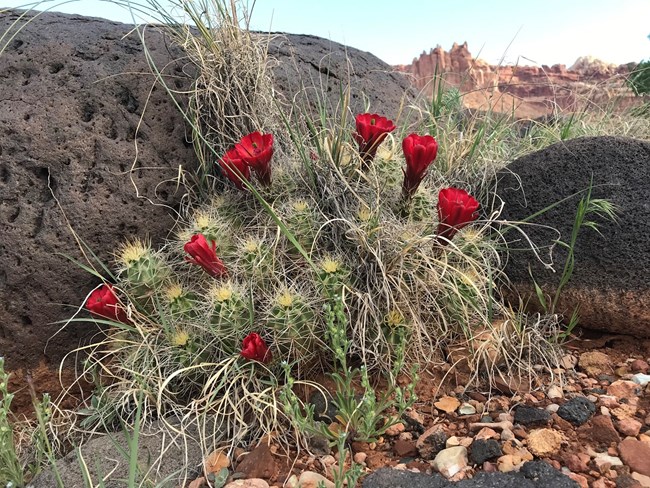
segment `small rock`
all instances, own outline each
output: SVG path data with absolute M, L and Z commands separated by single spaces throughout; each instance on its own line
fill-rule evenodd
M 393 451 L 396 457 L 400 458 L 409 457 L 414 457 L 418 455 L 418 450 L 415 442 L 411 441 L 403 441 L 399 439 L 394 442 L 393 447 Z
M 338 412 L 336 407 L 334 404 L 331 394 L 322 391 L 318 389 L 312 392 L 308 399 L 308 403 L 314 406 L 313 413 L 314 420 L 332 423 L 335 419 Z
M 650 445 L 630 437 L 628 437 L 619 444 L 618 448 L 620 457 L 623 461 L 630 469 L 646 476 L 650 476 Z
M 336 464 L 336 459 L 331 455 L 327 455 L 320 458 L 320 461 L 324 468 L 327 468 L 335 464 Z
M 645 386 L 649 384 L 650 382 L 650 375 L 646 374 L 638 373 L 634 375 L 633 374 L 632 381 L 635 383 L 641 386 Z
M 574 355 L 570 354 L 566 354 L 560 359 L 559 366 L 565 369 L 565 370 L 569 370 L 574 369 L 577 364 L 578 364 L 578 360 Z
M 596 351 L 589 351 L 581 354 L 578 361 L 578 366 L 588 374 L 591 376 L 595 376 L 612 372 L 612 363 L 610 357 L 606 354 Z
M 560 449 L 562 444 L 565 440 L 564 436 L 559 432 L 552 429 L 544 428 L 530 432 L 527 439 L 527 446 L 530 452 L 535 455 L 541 457 L 546 457 L 558 452 Z
M 495 439 L 475 439 L 471 446 L 470 455 L 470 460 L 473 465 L 480 465 L 486 461 L 502 456 L 503 454 L 500 444 Z
M 421 458 L 424 460 L 428 460 L 432 459 L 441 451 L 445 449 L 448 436 L 440 425 L 435 425 L 423 433 L 418 439 L 416 445 Z
M 615 424 L 618 431 L 622 434 L 626 436 L 636 437 L 640 432 L 641 426 L 642 428 L 642 423 L 633 418 L 626 417 L 619 420 Z
M 620 442 L 621 439 L 612 422 L 611 417 L 600 415 L 592 418 L 590 424 L 592 425 L 585 425 L 580 428 L 579 432 L 584 437 L 586 442 L 591 443 L 595 443 L 596 446 L 603 447 L 608 447 L 612 444 Z
M 512 440 L 504 443 L 502 447 L 504 454 L 510 454 L 524 461 L 528 461 L 533 460 L 533 455 L 524 447 L 522 447 L 521 442 Z
M 445 395 L 439 400 L 433 404 L 437 409 L 441 410 L 447 413 L 452 413 L 460 406 L 460 402 L 457 398 Z
M 397 436 L 401 433 L 405 431 L 405 427 L 403 423 L 399 422 L 391 426 L 385 431 L 385 435 L 393 437 L 393 436 Z
M 579 453 L 575 454 L 570 454 L 564 458 L 566 467 L 570 469 L 572 472 L 581 473 L 588 473 L 590 468 L 589 468 L 588 464 L 591 460 L 590 456 L 584 453 Z
M 284 486 L 284 488 L 297 488 L 298 484 L 298 477 L 294 474 L 289 477 Z
M 365 466 L 365 462 L 368 455 L 364 452 L 358 452 L 354 454 L 353 459 L 355 463 L 360 464 Z
M 633 381 L 619 380 L 608 386 L 607 390 L 607 394 L 615 397 L 619 400 L 625 398 L 629 402 L 634 402 L 634 404 L 638 403 L 638 398 L 641 393 L 641 384 Z
M 554 403 L 547 405 L 546 410 L 551 413 L 556 413 L 559 408 L 559 405 L 555 403 Z
M 226 484 L 223 488 L 269 488 L 269 484 L 265 480 L 257 478 L 238 480 Z
M 458 437 L 456 436 L 452 436 L 448 438 L 445 445 L 447 448 L 452 447 L 458 446 L 460 445 L 460 441 Z
M 321 483 L 326 488 L 335 488 L 335 484 L 322 475 L 314 472 L 308 471 L 304 471 L 300 476 L 298 482 L 298 486 L 301 488 L 318 488 Z
M 511 429 L 503 429 L 501 433 L 501 440 L 504 441 L 508 441 L 512 439 L 515 439 L 515 436 Z
M 635 373 L 642 373 L 647 374 L 650 370 L 650 365 L 645 361 L 641 359 L 635 359 L 635 360 L 631 362 L 629 366 L 631 371 Z
M 588 479 L 583 476 L 579 474 L 573 473 L 567 473 L 567 476 L 574 481 L 581 487 L 579 488 L 589 488 Z
M 639 473 L 633 472 L 630 476 L 639 483 L 642 487 L 646 488 L 646 487 L 650 488 L 650 476 L 647 476 Z
M 547 396 L 548 398 L 553 400 L 558 399 L 560 399 L 564 397 L 564 395 L 561 387 L 557 385 L 553 385 L 548 389 Z
M 230 465 L 230 460 L 227 455 L 225 449 L 220 449 L 214 451 L 210 454 L 204 459 L 204 467 L 207 474 L 213 473 L 217 473 L 224 468 L 228 468 Z
M 472 444 L 473 440 L 471 437 L 463 437 L 459 439 L 459 445 L 464 447 L 467 448 Z
M 575 425 L 579 426 L 588 421 L 591 416 L 595 413 L 596 408 L 595 404 L 583 397 L 575 397 L 566 402 L 565 404 L 561 405 L 557 412 L 557 415 Z
M 603 453 L 598 453 L 594 459 L 594 463 L 601 474 L 607 473 L 611 467 L 616 466 L 622 466 L 623 464 L 620 458 Z
M 490 428 L 486 427 L 484 427 L 475 435 L 474 439 L 477 440 L 493 439 L 497 439 L 499 438 L 499 434 L 497 432 Z
M 499 472 L 505 473 L 513 471 L 523 464 L 523 460 L 513 455 L 505 455 L 500 457 L 497 461 L 497 467 Z
M 532 427 L 536 426 L 545 426 L 549 421 L 551 416 L 549 412 L 539 408 L 520 405 L 515 409 L 514 423 Z
M 432 464 L 435 470 L 439 472 L 447 478 L 450 478 L 465 468 L 468 462 L 467 453 L 467 449 L 462 446 L 458 446 L 441 450 L 436 456 Z
M 468 403 L 464 403 L 459 407 L 458 412 L 461 415 L 472 415 L 476 414 L 476 409 L 472 404 Z
M 270 479 L 276 474 L 277 469 L 274 458 L 271 452 L 270 447 L 266 442 L 262 442 L 245 456 L 237 466 L 236 471 L 242 479 L 248 479 L 257 478 Z

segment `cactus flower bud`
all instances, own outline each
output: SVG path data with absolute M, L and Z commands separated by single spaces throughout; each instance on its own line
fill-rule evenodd
M 221 277 L 227 273 L 224 263 L 216 256 L 216 244 L 213 240 L 210 246 L 203 234 L 196 234 L 191 237 L 190 241 L 184 245 L 184 249 L 192 258 L 186 257 L 187 262 L 201 266 L 207 273 L 214 277 Z
M 243 341 L 243 345 L 240 353 L 243 358 L 264 363 L 269 363 L 272 359 L 272 354 L 263 339 L 258 334 L 253 332 L 248 335 Z
M 478 218 L 478 213 L 479 203 L 470 195 L 464 190 L 456 188 L 446 188 L 439 191 L 439 199 L 437 207 L 439 219 L 437 234 L 439 242 L 444 244 L 453 238 L 457 231 Z
M 94 316 L 116 321 L 126 324 L 130 322 L 125 311 L 121 306 L 111 284 L 105 284 L 93 291 L 87 300 L 85 306 Z

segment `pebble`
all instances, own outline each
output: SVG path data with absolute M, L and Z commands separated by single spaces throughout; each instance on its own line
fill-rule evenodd
M 480 465 L 491 459 L 497 458 L 503 455 L 503 453 L 499 442 L 493 439 L 475 439 L 471 446 L 470 455 L 470 461 L 475 465 Z
M 650 445 L 636 439 L 628 437 L 619 444 L 618 448 L 620 457 L 626 465 L 630 467 L 630 469 L 646 476 L 650 476 Z
M 595 404 L 584 397 L 574 397 L 559 407 L 557 415 L 567 421 L 575 425 L 579 426 L 588 421 L 591 416 L 595 413 L 596 408 Z
M 446 442 L 446 446 L 447 448 L 452 447 L 459 446 L 460 444 L 458 437 L 454 436 L 452 436 L 448 438 Z
M 578 366 L 588 374 L 594 376 L 611 373 L 612 369 L 612 365 L 610 357 L 604 353 L 596 351 L 589 351 L 581 354 L 578 361 Z
M 515 436 L 511 429 L 503 429 L 501 433 L 501 440 L 504 441 L 508 441 L 516 438 L 515 437 Z
M 269 484 L 265 480 L 258 478 L 250 478 L 252 479 L 237 480 L 226 484 L 223 488 L 269 488 Z
M 460 406 L 460 402 L 457 398 L 445 395 L 439 400 L 433 404 L 437 409 L 441 410 L 447 413 L 452 413 Z
M 549 404 L 545 409 L 549 412 L 552 413 L 556 413 L 559 408 L 559 405 L 554 403 L 551 403 L 553 404 Z
M 468 403 L 464 403 L 459 407 L 458 412 L 461 415 L 472 415 L 476 414 L 476 409 L 472 404 Z
M 646 476 L 639 473 L 633 472 L 630 476 L 639 483 L 642 487 L 646 488 L 646 487 L 650 488 L 650 476 Z
M 578 362 L 578 358 L 571 354 L 566 354 L 560 359 L 559 366 L 566 370 L 574 369 L 576 365 L 577 367 Z
M 358 452 L 354 454 L 353 459 L 355 463 L 360 464 L 365 466 L 365 463 L 367 458 L 367 454 L 364 452 Z
M 570 472 L 569 473 L 565 473 L 568 477 L 577 483 L 580 487 L 581 488 L 589 488 L 589 486 L 587 478 L 579 474 L 578 474 Z
M 462 446 L 457 446 L 441 450 L 436 456 L 432 464 L 435 470 L 439 472 L 447 478 L 450 478 L 465 468 L 468 464 L 467 449 Z
M 483 427 L 474 437 L 475 440 L 492 439 L 497 439 L 499 438 L 499 434 L 495 431 L 492 429 L 488 427 Z
M 520 405 L 515 409 L 514 423 L 532 427 L 537 426 L 544 426 L 549 422 L 551 413 L 536 407 L 531 407 L 524 405 Z
M 636 359 L 631 362 L 629 366 L 631 371 L 637 373 L 648 373 L 650 370 L 650 364 L 647 362 L 641 359 Z
M 610 468 L 614 466 L 622 466 L 623 464 L 620 458 L 615 456 L 611 456 L 607 454 L 603 453 L 599 453 L 594 459 L 594 463 L 602 475 L 609 471 Z
M 641 386 L 645 386 L 649 384 L 650 382 L 650 375 L 648 374 L 638 373 L 632 376 L 632 381 L 637 384 Z
M 615 424 L 618 431 L 622 434 L 626 436 L 636 437 L 640 432 L 641 426 L 642 428 L 642 423 L 633 418 L 626 417 L 619 420 Z
M 561 448 L 562 443 L 565 442 L 564 436 L 559 432 L 553 429 L 545 428 L 531 431 L 527 438 L 527 446 L 529 451 L 533 454 L 539 457 L 546 457 L 558 452 Z
M 446 447 L 446 442 L 448 437 L 441 425 L 434 425 L 434 426 L 425 431 L 418 439 L 416 445 L 421 458 L 425 460 L 433 459 L 438 453 Z
M 335 488 L 335 484 L 322 475 L 321 474 L 309 471 L 304 471 L 300 476 L 298 480 L 298 486 L 301 488 L 318 488 L 319 485 L 325 488 Z
M 397 436 L 405 431 L 405 426 L 403 423 L 399 422 L 391 426 L 385 431 L 385 435 L 390 436 Z
M 561 387 L 557 385 L 553 385 L 548 389 L 547 396 L 548 398 L 553 400 L 558 399 L 560 399 L 564 397 L 564 395 Z

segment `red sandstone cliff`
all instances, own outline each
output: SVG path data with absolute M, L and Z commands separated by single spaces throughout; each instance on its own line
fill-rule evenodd
M 458 88 L 464 95 L 463 99 L 466 106 L 485 109 L 488 105 L 497 110 L 510 111 L 514 108 L 519 117 L 537 117 L 558 108 L 562 110 L 577 110 L 593 102 L 600 106 L 616 100 L 618 107 L 628 107 L 635 103 L 633 94 L 625 85 L 624 80 L 629 68 L 627 65 L 615 66 L 587 57 L 579 58 L 570 69 L 561 64 L 550 66 L 491 65 L 480 59 L 473 59 L 466 42 L 461 45 L 454 43 L 449 53 L 438 46 L 428 53 L 424 52 L 409 65 L 396 67 L 401 71 L 410 74 L 414 85 L 429 96 L 433 93 L 435 75 L 441 75 L 445 83 Z

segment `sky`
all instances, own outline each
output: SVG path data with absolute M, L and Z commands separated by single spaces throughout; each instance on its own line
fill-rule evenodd
M 413 59 L 439 45 L 448 51 L 454 42 L 467 42 L 470 53 L 493 64 L 548 65 L 560 63 L 570 67 L 578 57 L 589 55 L 609 63 L 621 64 L 650 58 L 650 0 L 364 0 L 242 0 L 251 12 L 250 29 L 316 35 L 372 53 L 389 64 L 409 64 Z M 39 4 L 38 8 L 106 18 L 127 23 L 134 23 L 130 12 L 111 1 L 93 0 L 72 0 L 64 3 L 51 1 Z M 25 5 L 25 0 L 0 0 L 0 7 L 14 8 Z M 157 0 L 168 12 L 173 10 L 169 0 Z M 199 3 L 207 0 L 185 0 Z

